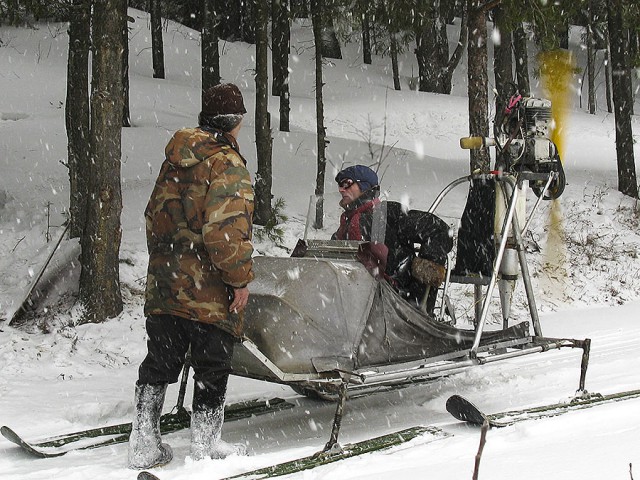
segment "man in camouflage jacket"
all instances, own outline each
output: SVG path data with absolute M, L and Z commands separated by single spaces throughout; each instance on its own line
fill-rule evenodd
M 236 141 L 245 109 L 241 93 L 234 84 L 222 84 L 205 91 L 198 128 L 187 128 L 177 131 L 164 150 L 166 155 L 145 212 L 147 241 L 149 256 L 145 310 L 149 352 L 140 367 L 135 396 L 136 411 L 129 447 L 129 467 L 142 469 L 167 463 L 172 459 L 171 447 L 161 442 L 158 423 L 168 383 L 176 383 L 188 350 L 194 373 L 191 456 L 195 461 L 207 457 L 222 458 L 241 449 L 220 440 L 227 384 L 235 339 L 242 335 L 242 311 L 247 304 L 249 293 L 247 286 L 253 278 L 251 234 L 254 196 L 249 173 Z

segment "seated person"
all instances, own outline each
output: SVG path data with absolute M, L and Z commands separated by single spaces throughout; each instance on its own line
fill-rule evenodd
M 417 210 L 405 211 L 400 203 L 388 201 L 381 202 L 379 198 L 379 183 L 377 175 L 372 169 L 363 165 L 356 165 L 341 170 L 335 178 L 342 198 L 340 204 L 345 210 L 341 215 L 339 228 L 331 237 L 335 240 L 362 240 L 370 243 L 362 248 L 359 257 L 364 264 L 374 275 L 384 277 L 407 300 L 418 307 L 428 287 L 438 287 L 444 279 L 447 253 L 451 250 L 453 244 L 448 225 L 434 214 Z M 438 289 L 432 288 L 429 293 L 426 305 L 427 311 L 432 311 Z M 421 244 L 416 257 L 415 244 Z
M 341 214 L 339 229 L 331 236 L 332 240 L 361 240 L 370 241 L 371 237 L 373 214 L 373 207 L 380 204 L 379 194 L 380 188 L 377 174 L 371 169 L 363 165 L 355 165 L 340 171 L 335 178 L 338 185 L 338 190 L 342 198 L 339 204 L 345 211 Z

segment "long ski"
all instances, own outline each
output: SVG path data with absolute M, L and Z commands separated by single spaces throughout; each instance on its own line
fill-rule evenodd
M 453 395 L 447 400 L 446 407 L 447 411 L 457 419 L 475 425 L 482 425 L 486 421 L 491 427 L 505 427 L 521 421 L 557 416 L 570 411 L 584 409 L 608 403 L 616 402 L 640 397 L 640 390 L 631 390 L 605 395 L 597 394 L 588 394 L 576 397 L 568 402 L 551 404 L 490 414 L 485 413 L 468 399 L 458 395 Z
M 449 437 L 449 434 L 436 427 L 430 426 L 416 426 L 385 435 L 346 445 L 336 451 L 321 452 L 279 464 L 258 469 L 222 479 L 223 480 L 236 480 L 245 479 L 256 480 L 281 476 L 306 470 L 353 457 L 376 451 L 385 450 L 403 444 L 419 437 L 425 437 L 425 443 Z M 157 476 L 149 472 L 143 471 L 138 474 L 137 480 L 161 480 Z
M 74 450 L 92 449 L 104 446 L 127 442 L 132 428 L 131 422 L 75 432 L 51 437 L 35 442 L 29 442 L 25 440 L 13 430 L 5 425 L 0 428 L 0 433 L 8 440 L 22 448 L 26 452 L 38 458 L 50 458 L 60 456 Z M 266 401 L 258 400 L 230 404 L 225 407 L 225 421 L 240 419 L 290 408 L 295 405 L 280 398 L 274 398 Z M 189 427 L 190 421 L 190 414 L 185 408 L 179 408 L 176 412 L 163 415 L 160 422 L 161 432 L 168 433 Z

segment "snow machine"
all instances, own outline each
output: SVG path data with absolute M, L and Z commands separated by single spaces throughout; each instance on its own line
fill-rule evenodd
M 338 400 L 330 439 L 323 452 L 340 451 L 337 439 L 347 397 L 448 375 L 475 366 L 564 347 L 582 349 L 579 390 L 584 393 L 590 346 L 590 339 L 551 338 L 543 336 L 528 268 L 523 237 L 541 201 L 558 198 L 564 189 L 565 179 L 557 149 L 549 138 L 550 104 L 514 95 L 495 139 L 472 137 L 460 140 L 462 148 L 481 148 L 493 144 L 498 150 L 495 169 L 453 180 L 436 198 L 427 213 L 433 214 L 449 193 L 460 185 L 468 185 L 467 200 L 455 236 L 455 254 L 449 254 L 444 282 L 438 286 L 435 307 L 426 300 L 435 286 L 426 287 L 419 303 L 409 302 L 366 261 L 360 262 L 365 243 L 307 239 L 308 223 L 304 238 L 296 248 L 291 258 L 255 258 L 255 279 L 245 315 L 245 336 L 235 350 L 232 365 L 235 375 L 286 384 L 305 396 Z M 465 329 L 457 325 L 455 288 L 473 286 L 474 317 Z M 512 294 L 520 277 L 523 281 L 531 321 L 511 319 Z M 488 325 L 487 319 L 497 286 L 502 318 L 502 325 Z M 394 224 L 374 210 L 371 236 L 380 242 L 380 230 L 375 236 L 377 219 L 387 226 Z M 527 216 L 526 196 L 530 187 L 538 199 Z M 420 276 L 409 270 L 418 281 Z M 422 246 L 414 245 L 418 253 Z
M 557 176 L 556 172 L 540 173 L 526 171 L 516 175 L 500 172 L 462 177 L 454 181 L 441 192 L 429 210 L 434 212 L 449 192 L 459 185 L 470 185 L 467 202 L 457 234 L 456 254 L 449 257 L 446 280 L 438 291 L 439 303 L 432 312 L 405 301 L 386 280 L 377 278 L 358 260 L 359 241 L 304 240 L 304 257 L 279 258 L 257 257 L 254 265 L 256 276 L 245 315 L 245 337 L 235 349 L 232 369 L 236 375 L 285 384 L 308 396 L 335 400 L 344 388 L 349 395 L 447 375 L 472 366 L 564 347 L 584 350 L 580 389 L 584 389 L 589 340 L 546 338 L 542 334 L 521 237 L 528 226 L 524 210 L 526 186 L 529 181 L 541 182 L 545 191 Z M 452 284 L 473 285 L 476 309 L 473 326 L 462 328 L 455 325 L 455 299 L 449 298 Z M 529 305 L 530 321 L 513 322 L 510 318 L 511 294 L 521 271 Z M 499 289 L 503 325 L 487 327 L 488 311 L 496 285 Z M 534 210 L 545 196 L 540 194 Z
M 350 388 L 391 385 L 419 378 L 428 378 L 476 363 L 467 357 L 475 339 L 475 332 L 454 327 L 410 305 L 384 280 L 376 280 L 356 258 L 339 258 L 325 257 L 326 251 L 322 251 L 322 256 L 299 258 L 276 258 L 260 257 L 255 259 L 256 280 L 252 284 L 252 296 L 246 311 L 246 335 L 234 357 L 234 373 L 258 379 L 284 383 L 305 394 L 327 397 L 336 394 L 345 374 L 350 376 Z M 477 352 L 482 356 L 493 350 L 525 345 L 530 342 L 527 322 L 496 331 L 487 332 L 482 337 Z M 318 254 L 318 248 L 332 248 L 333 241 L 320 245 L 311 243 L 310 255 Z

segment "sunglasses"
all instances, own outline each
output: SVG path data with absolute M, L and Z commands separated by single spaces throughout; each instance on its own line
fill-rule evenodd
M 350 188 L 355 182 L 355 181 L 349 178 L 345 178 L 340 182 L 338 184 L 339 188 L 346 189 Z

